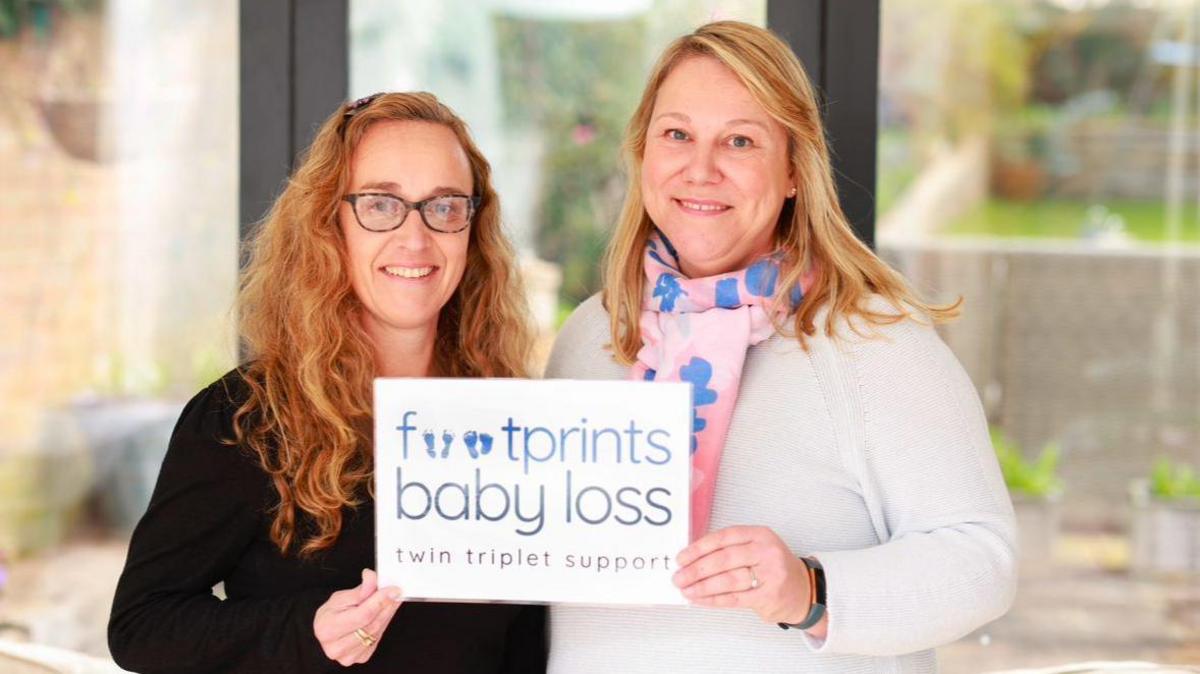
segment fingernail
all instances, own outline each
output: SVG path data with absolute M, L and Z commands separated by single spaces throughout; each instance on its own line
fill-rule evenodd
M 389 591 L 387 595 L 388 599 L 395 603 L 399 603 L 402 599 L 403 595 L 401 591 L 397 589 Z

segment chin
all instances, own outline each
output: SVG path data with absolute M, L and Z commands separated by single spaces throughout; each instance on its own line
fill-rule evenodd
M 725 261 L 730 258 L 727 250 L 715 251 L 710 248 L 701 246 L 690 246 L 686 244 L 676 247 L 684 265 L 694 270 L 699 270 L 700 277 L 713 275 L 730 270 L 723 268 L 729 265 Z

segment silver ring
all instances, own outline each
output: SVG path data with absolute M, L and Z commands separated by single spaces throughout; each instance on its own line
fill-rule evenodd
M 759 587 L 760 583 L 755 573 L 753 566 L 747 566 L 746 568 L 750 571 L 751 581 L 750 589 L 753 590 Z

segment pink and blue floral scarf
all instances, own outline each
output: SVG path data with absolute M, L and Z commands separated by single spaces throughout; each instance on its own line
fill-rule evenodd
M 691 540 L 697 539 L 707 532 L 722 449 L 727 435 L 739 388 L 739 382 L 748 348 L 770 337 L 774 331 L 770 313 L 780 273 L 779 255 L 767 256 L 743 270 L 692 280 L 681 273 L 676 252 L 663 235 L 655 231 L 648 240 L 643 266 L 647 281 L 640 319 L 640 331 L 643 343 L 630 374 L 631 380 L 684 381 L 692 384 L 693 433 L 691 442 L 692 460 Z M 810 271 L 789 294 L 790 306 L 783 309 L 789 312 L 799 305 L 813 278 Z

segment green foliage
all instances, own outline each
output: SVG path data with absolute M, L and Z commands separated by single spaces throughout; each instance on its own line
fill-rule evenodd
M 1200 502 L 1200 477 L 1192 466 L 1181 463 L 1176 464 L 1165 458 L 1159 458 L 1154 464 L 1151 472 L 1149 488 L 1152 496 L 1159 499 L 1173 501 L 1188 500 Z
M 50 30 L 53 10 L 60 9 L 66 11 L 92 11 L 102 4 L 100 0 L 0 0 L 0 39 L 11 38 L 19 34 L 27 24 L 32 25 L 39 34 L 44 35 Z
M 559 331 L 578 306 L 578 303 L 564 301 L 560 299 L 557 307 L 555 321 L 555 332 Z
M 944 230 L 947 234 L 957 236 L 980 236 L 1078 239 L 1085 235 L 1089 209 L 1093 206 L 1084 201 L 1060 199 L 1043 199 L 1028 201 L 988 199 Z M 1108 200 L 1103 203 L 1109 213 L 1119 216 L 1124 224 L 1124 231 L 1137 241 L 1148 242 L 1182 243 L 1194 245 L 1200 243 L 1200 211 L 1195 203 L 1185 204 L 1182 215 L 1182 230 L 1178 240 L 1167 240 L 1166 205 L 1162 200 Z
M 884 5 L 885 30 L 881 41 L 882 61 L 886 69 L 881 75 L 885 90 L 902 91 L 895 102 L 921 145 L 928 140 L 944 138 L 955 141 L 986 129 L 996 116 L 1021 107 L 1027 99 L 1030 80 L 1030 44 L 1017 28 L 1023 12 L 1011 3 L 989 2 L 946 2 L 942 0 L 894 0 Z
M 1005 435 L 999 428 L 993 427 L 991 431 L 992 441 L 1005 482 L 1011 492 L 1042 498 L 1049 497 L 1062 491 L 1062 483 L 1057 474 L 1061 448 L 1057 442 L 1046 443 L 1036 460 L 1030 461 L 1025 458 L 1019 446 Z
M 513 131 L 536 130 L 542 141 L 540 202 L 536 212 L 535 237 L 538 255 L 561 265 L 563 273 L 562 300 L 576 305 L 600 287 L 599 264 L 624 191 L 620 150 L 624 128 L 637 103 L 644 77 L 645 27 L 643 19 L 582 22 L 531 20 L 500 16 L 495 23 L 500 58 L 504 125 Z

